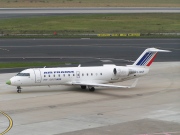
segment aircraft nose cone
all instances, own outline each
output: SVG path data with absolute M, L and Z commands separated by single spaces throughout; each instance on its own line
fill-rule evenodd
M 11 85 L 11 81 L 9 79 L 6 83 L 6 84 Z

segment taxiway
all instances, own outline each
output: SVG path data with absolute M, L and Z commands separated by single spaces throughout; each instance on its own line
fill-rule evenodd
M 160 134 L 179 135 L 180 131 L 180 88 L 180 62 L 157 62 L 152 65 L 150 72 L 147 76 L 140 78 L 136 88 L 128 89 L 120 89 L 98 88 L 93 94 L 87 90 L 82 90 L 78 88 L 66 86 L 38 87 L 34 87 L 24 88 L 21 94 L 16 93 L 16 88 L 5 84 L 5 81 L 16 73 L 4 74 L 0 74 L 0 80 L 1 84 L 0 91 L 1 96 L 0 101 L 1 109 L 12 117 L 14 124 L 13 128 L 6 135 L 30 135 L 34 134 L 43 135 L 99 135 L 103 134 L 108 135 L 115 135 L 119 134 L 128 135 L 143 135 L 141 134 L 151 135 Z M 0 132 L 7 128 L 8 122 L 0 116 Z M 132 82 L 130 81 L 119 84 L 129 84 Z

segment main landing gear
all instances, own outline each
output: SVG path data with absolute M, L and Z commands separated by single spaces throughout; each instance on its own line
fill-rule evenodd
M 17 88 L 17 93 L 21 93 L 21 87 L 19 85 Z
M 81 88 L 82 89 L 86 89 L 86 85 L 82 85 Z
M 95 90 L 95 88 L 90 86 L 89 85 L 88 88 L 90 92 L 94 92 Z M 86 89 L 87 87 L 87 86 L 83 85 L 82 84 L 81 89 Z
M 89 87 L 89 91 L 92 92 L 96 91 L 95 90 L 95 88 L 93 87 Z

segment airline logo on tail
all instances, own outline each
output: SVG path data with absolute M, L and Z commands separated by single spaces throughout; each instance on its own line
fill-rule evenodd
M 157 54 L 157 52 L 171 52 L 167 50 L 162 50 L 154 48 L 149 48 L 145 50 L 135 62 L 133 65 L 138 66 L 150 66 L 154 60 Z
M 136 65 L 143 66 L 150 66 L 154 60 L 157 54 L 157 52 L 147 52 L 140 60 Z

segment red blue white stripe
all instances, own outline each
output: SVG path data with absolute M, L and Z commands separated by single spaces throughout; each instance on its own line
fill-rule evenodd
M 141 66 L 150 66 L 154 60 L 156 56 L 157 52 L 146 52 L 142 58 L 138 61 L 136 65 Z

